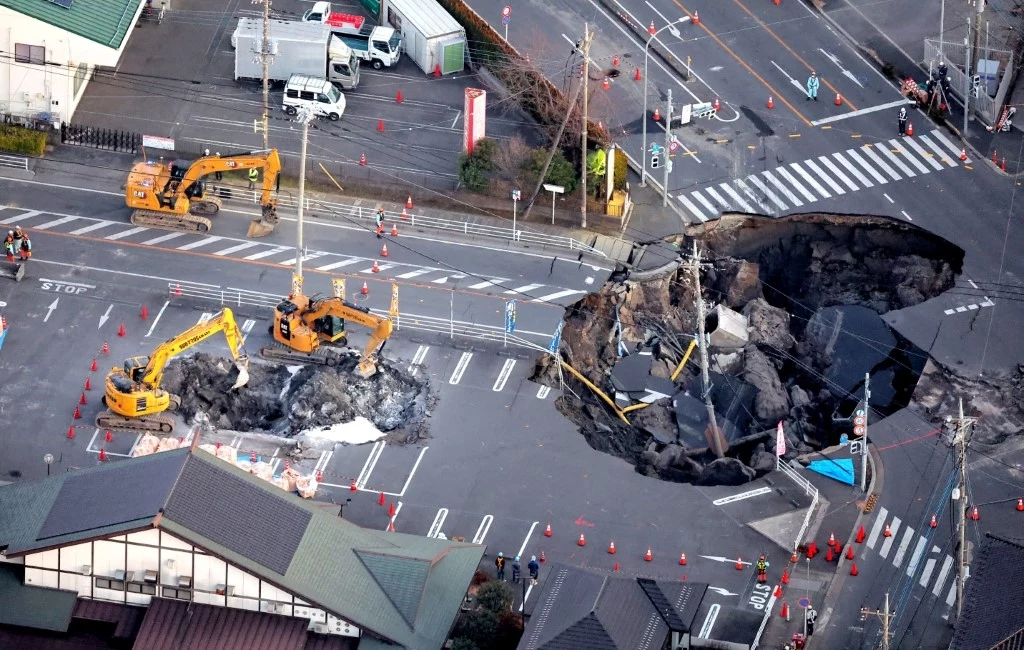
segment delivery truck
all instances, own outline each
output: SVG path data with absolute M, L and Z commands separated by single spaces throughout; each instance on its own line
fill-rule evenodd
M 443 75 L 464 70 L 467 39 L 465 29 L 435 0 L 382 0 L 380 22 L 392 27 L 401 34 L 405 52 L 427 74 L 435 73 L 439 69 Z
M 351 90 L 358 86 L 360 74 L 360 62 L 354 51 L 345 42 L 334 36 L 330 27 L 326 25 L 296 21 L 271 20 L 269 25 L 271 61 L 268 71 L 271 82 L 281 85 L 297 74 L 325 78 L 342 89 Z M 263 67 L 258 55 L 261 49 L 262 37 L 262 20 L 241 17 L 230 41 L 235 48 L 235 80 L 262 80 Z
M 357 58 L 371 63 L 375 69 L 395 66 L 400 59 L 402 48 L 402 36 L 393 28 L 376 26 L 361 15 L 334 13 L 329 2 L 319 1 L 303 14 L 303 22 L 321 24 L 330 28 L 335 36 L 351 48 Z

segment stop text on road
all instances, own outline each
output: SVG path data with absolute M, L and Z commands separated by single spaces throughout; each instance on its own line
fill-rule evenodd
M 86 284 L 62 281 L 56 281 L 42 278 L 38 280 L 41 283 L 40 288 L 45 291 L 50 291 L 58 293 L 78 295 L 85 293 L 87 290 L 96 288 L 95 286 Z

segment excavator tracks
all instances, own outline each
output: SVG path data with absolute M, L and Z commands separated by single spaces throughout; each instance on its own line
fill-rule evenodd
M 147 226 L 163 229 L 188 232 L 205 233 L 210 231 L 213 223 L 207 218 L 191 214 L 182 215 L 145 210 L 137 210 L 132 213 L 131 220 L 132 225 Z
M 350 357 L 357 358 L 353 352 L 323 347 L 310 354 L 295 351 L 279 345 L 266 346 L 260 350 L 260 356 L 264 359 L 277 362 L 290 363 L 296 363 L 307 365 L 337 366 L 345 359 Z
M 175 425 L 174 419 L 166 415 L 158 414 L 134 417 L 126 417 L 115 413 L 109 409 L 97 415 L 95 422 L 97 428 L 123 431 L 169 433 L 173 432 Z M 180 397 L 176 395 L 171 395 L 167 411 L 176 411 L 180 405 Z M 106 396 L 102 398 L 102 404 L 107 405 Z

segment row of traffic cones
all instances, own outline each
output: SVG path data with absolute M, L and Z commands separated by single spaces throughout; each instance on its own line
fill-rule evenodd
M 82 419 L 81 407 L 88 404 L 87 392 L 92 390 L 92 386 L 91 377 L 87 376 L 83 386 L 83 390 L 73 412 L 72 420 Z M 65 437 L 69 440 L 74 440 L 76 436 L 75 430 L 75 426 L 72 422 Z M 107 460 L 107 456 L 105 446 L 100 448 L 98 456 L 98 460 L 102 462 Z M 104 341 L 100 349 L 100 354 L 105 355 L 109 355 L 110 351 L 108 342 Z M 96 372 L 99 367 L 97 357 L 94 357 L 90 365 L 90 372 Z M 104 443 L 110 443 L 113 439 L 113 434 L 111 430 L 105 430 Z M 122 322 L 119 328 L 118 335 L 123 337 L 126 333 L 124 324 Z M 140 315 L 145 319 L 148 315 L 144 305 Z
M 998 158 L 998 151 L 994 150 L 992 158 L 992 163 L 1000 168 L 1001 171 L 1006 171 L 1006 160 L 1005 155 L 1002 159 L 1003 162 L 999 163 Z

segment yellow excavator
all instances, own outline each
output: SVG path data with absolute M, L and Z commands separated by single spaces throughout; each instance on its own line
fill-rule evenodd
M 265 347 L 261 350 L 261 356 L 272 361 L 308 363 L 333 366 L 338 365 L 346 354 L 332 347 L 321 347 L 322 343 L 347 346 L 347 337 L 345 328 L 346 320 L 371 328 L 371 334 L 355 371 L 362 377 L 369 378 L 377 372 L 376 362 L 378 354 L 392 334 L 393 328 L 391 319 L 372 314 L 369 309 L 348 302 L 338 297 L 323 298 L 318 296 L 291 295 L 276 306 L 271 333 L 277 345 Z
M 278 222 L 277 199 L 271 196 L 277 189 L 281 164 L 277 149 L 271 149 L 232 155 L 209 155 L 194 161 L 175 160 L 168 163 L 147 161 L 135 164 L 128 176 L 125 188 L 127 206 L 133 209 L 131 224 L 192 232 L 208 232 L 212 226 L 209 217 L 218 214 L 222 202 L 205 183 L 203 177 L 212 173 L 251 169 L 263 169 L 261 201 L 261 219 L 255 220 L 249 229 L 249 236 L 263 236 L 270 233 Z
M 230 309 L 226 308 L 207 321 L 200 323 L 159 345 L 150 356 L 138 356 L 125 360 L 123 369 L 114 367 L 106 377 L 103 403 L 109 409 L 96 417 L 96 426 L 101 429 L 111 429 L 171 433 L 174 427 L 174 419 L 162 413 L 176 410 L 180 405 L 180 398 L 160 388 L 164 370 L 170 359 L 218 332 L 224 333 L 238 373 L 232 389 L 240 388 L 248 383 L 248 358 L 243 347 L 243 338 Z

